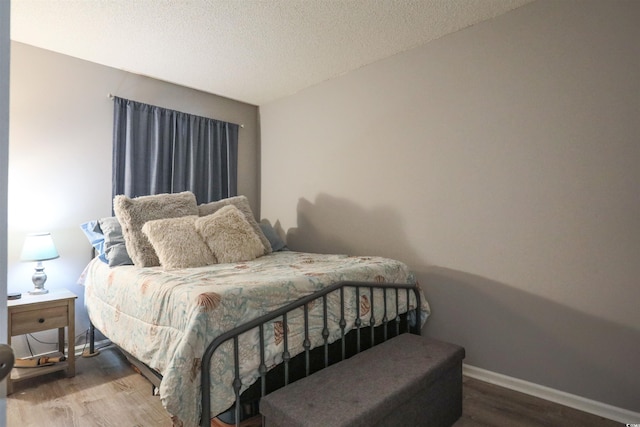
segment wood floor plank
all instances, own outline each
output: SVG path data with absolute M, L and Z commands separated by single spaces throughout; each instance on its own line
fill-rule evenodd
M 547 426 L 613 427 L 621 427 L 619 423 L 538 398 L 481 381 L 465 377 L 463 383 L 463 415 L 454 427 L 487 426 L 499 427 L 504 426 L 532 427 Z
M 159 397 L 153 396 L 150 384 L 132 369 L 126 360 L 117 349 L 112 347 L 101 350 L 100 356 L 77 360 L 76 376 L 68 379 L 64 375 L 54 374 L 23 381 L 15 384 L 14 393 L 7 397 L 7 412 L 8 426 L 97 427 L 123 427 L 172 426 L 170 418 L 162 406 Z
M 15 383 L 14 393 L 7 397 L 7 418 L 9 427 L 169 427 L 173 424 L 157 396 L 153 396 L 150 382 L 133 370 L 123 355 L 114 347 L 102 349 L 99 356 L 91 358 L 78 358 L 76 366 L 76 377 L 67 378 L 60 372 Z M 538 427 L 542 426 L 619 427 L 621 424 L 521 393 L 466 377 L 463 384 L 463 414 L 453 427 Z

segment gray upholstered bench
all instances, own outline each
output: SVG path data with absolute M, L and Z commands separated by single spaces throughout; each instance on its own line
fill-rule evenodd
M 414 426 L 450 426 L 462 415 L 462 363 L 465 353 L 463 347 L 411 334 L 403 334 L 293 383 L 262 398 L 260 402 L 260 411 L 264 417 L 267 427 Z

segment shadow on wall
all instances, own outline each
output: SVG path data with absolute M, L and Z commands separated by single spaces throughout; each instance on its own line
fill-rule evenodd
M 402 218 L 394 208 L 383 206 L 367 210 L 346 199 L 338 198 L 319 193 L 314 204 L 303 198 L 299 200 L 297 208 L 297 227 L 289 229 L 286 234 L 286 240 L 289 248 L 297 251 L 323 253 L 339 253 L 351 255 L 361 255 L 382 256 L 401 260 L 412 267 L 424 264 L 410 244 L 404 229 Z
M 423 331 L 427 335 L 464 346 L 467 356 L 464 363 L 640 413 L 640 370 L 637 365 L 640 352 L 640 330 L 617 324 L 574 309 L 565 305 L 497 281 L 456 270 L 429 265 L 410 242 L 401 214 L 392 207 L 363 208 L 348 200 L 320 194 L 313 203 L 305 199 L 299 199 L 297 210 L 297 227 L 289 229 L 286 234 L 287 244 L 292 250 L 323 253 L 343 253 L 351 255 L 379 255 L 404 261 L 412 270 L 423 288 L 433 311 Z
M 442 267 L 431 267 L 422 272 L 415 272 L 426 287 L 427 298 L 432 306 L 433 313 L 424 330 L 428 335 L 458 343 L 466 347 L 467 355 L 465 363 L 636 412 L 640 412 L 638 393 L 640 389 L 640 370 L 638 364 L 640 353 L 640 330 L 621 325 L 587 314 L 553 301 L 489 279 Z

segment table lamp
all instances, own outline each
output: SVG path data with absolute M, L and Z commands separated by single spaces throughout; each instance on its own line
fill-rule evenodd
M 50 233 L 45 233 L 33 233 L 26 236 L 20 259 L 25 262 L 32 261 L 37 262 L 32 279 L 35 288 L 28 293 L 34 295 L 49 293 L 44 287 L 47 277 L 41 262 L 58 258 L 59 256 Z

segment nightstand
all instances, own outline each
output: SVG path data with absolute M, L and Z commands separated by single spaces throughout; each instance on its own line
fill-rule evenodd
M 26 292 L 20 299 L 8 301 L 8 334 L 7 341 L 10 346 L 12 336 L 28 334 L 51 329 L 58 329 L 58 351 L 66 356 L 66 360 L 52 365 L 32 368 L 14 368 L 11 374 L 7 379 L 7 395 L 12 392 L 14 382 L 59 371 L 66 370 L 67 377 L 73 377 L 75 373 L 75 359 L 74 355 L 75 343 L 75 301 L 78 296 L 67 290 L 54 290 L 49 293 L 41 295 L 30 295 Z M 68 348 L 65 354 L 65 327 L 67 328 Z

